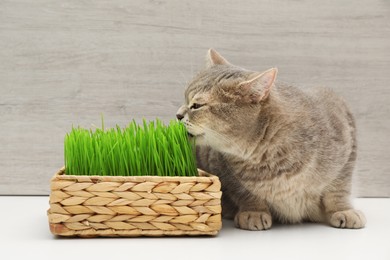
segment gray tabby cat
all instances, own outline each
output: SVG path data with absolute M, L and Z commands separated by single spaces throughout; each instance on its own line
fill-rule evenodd
M 352 174 L 356 158 L 356 132 L 353 116 L 343 100 L 328 89 L 320 89 L 304 91 L 294 87 L 275 83 L 277 69 L 273 68 L 264 72 L 254 72 L 232 65 L 212 48 L 208 53 L 208 66 L 196 76 L 189 85 L 185 93 L 186 104 L 177 111 L 177 118 L 185 123 L 190 136 L 196 138 L 198 167 L 219 176 L 222 183 L 223 196 L 222 200 L 223 216 L 227 218 L 234 218 L 235 225 L 240 228 L 250 230 L 265 230 L 270 228 L 274 220 L 286 223 L 296 223 L 305 221 L 324 222 L 339 228 L 363 228 L 366 222 L 363 213 L 354 209 L 350 202 Z

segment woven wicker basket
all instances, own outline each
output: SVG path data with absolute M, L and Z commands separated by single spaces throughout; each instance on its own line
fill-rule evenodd
M 48 211 L 48 216 L 51 232 L 56 235 L 63 236 L 93 237 L 100 236 L 123 236 L 127 237 L 140 236 L 171 236 L 194 235 L 217 235 L 222 226 L 221 215 L 221 185 L 218 177 L 199 170 L 199 177 L 174 177 L 140 176 L 123 177 L 119 176 L 85 176 L 65 175 L 63 167 L 51 180 L 50 207 Z

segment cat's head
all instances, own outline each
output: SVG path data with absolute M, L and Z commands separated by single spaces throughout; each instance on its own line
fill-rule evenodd
M 196 145 L 208 145 L 217 150 L 224 152 L 238 155 L 243 152 L 242 150 L 251 140 L 256 122 L 262 106 L 267 100 L 274 83 L 278 69 L 273 68 L 263 72 L 256 72 L 243 69 L 231 64 L 218 53 L 214 49 L 209 49 L 207 56 L 207 67 L 195 76 L 188 86 L 185 92 L 185 104 L 178 109 L 176 117 L 184 123 L 190 136 L 196 138 Z

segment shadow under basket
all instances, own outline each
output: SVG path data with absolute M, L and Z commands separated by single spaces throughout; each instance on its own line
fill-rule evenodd
M 218 177 L 198 169 L 199 176 L 193 177 L 128 176 L 93 176 L 65 175 L 63 167 L 51 180 L 50 207 L 47 213 L 51 232 L 55 235 L 63 236 L 94 237 L 101 236 L 105 237 L 120 236 L 126 237 L 145 236 L 174 236 L 197 235 L 217 235 L 222 226 L 221 213 L 221 185 Z

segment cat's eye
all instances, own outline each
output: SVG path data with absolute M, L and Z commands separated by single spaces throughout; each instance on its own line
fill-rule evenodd
M 200 108 L 205 105 L 203 104 L 193 103 L 191 107 L 190 108 L 190 109 L 194 109 L 195 110 Z

